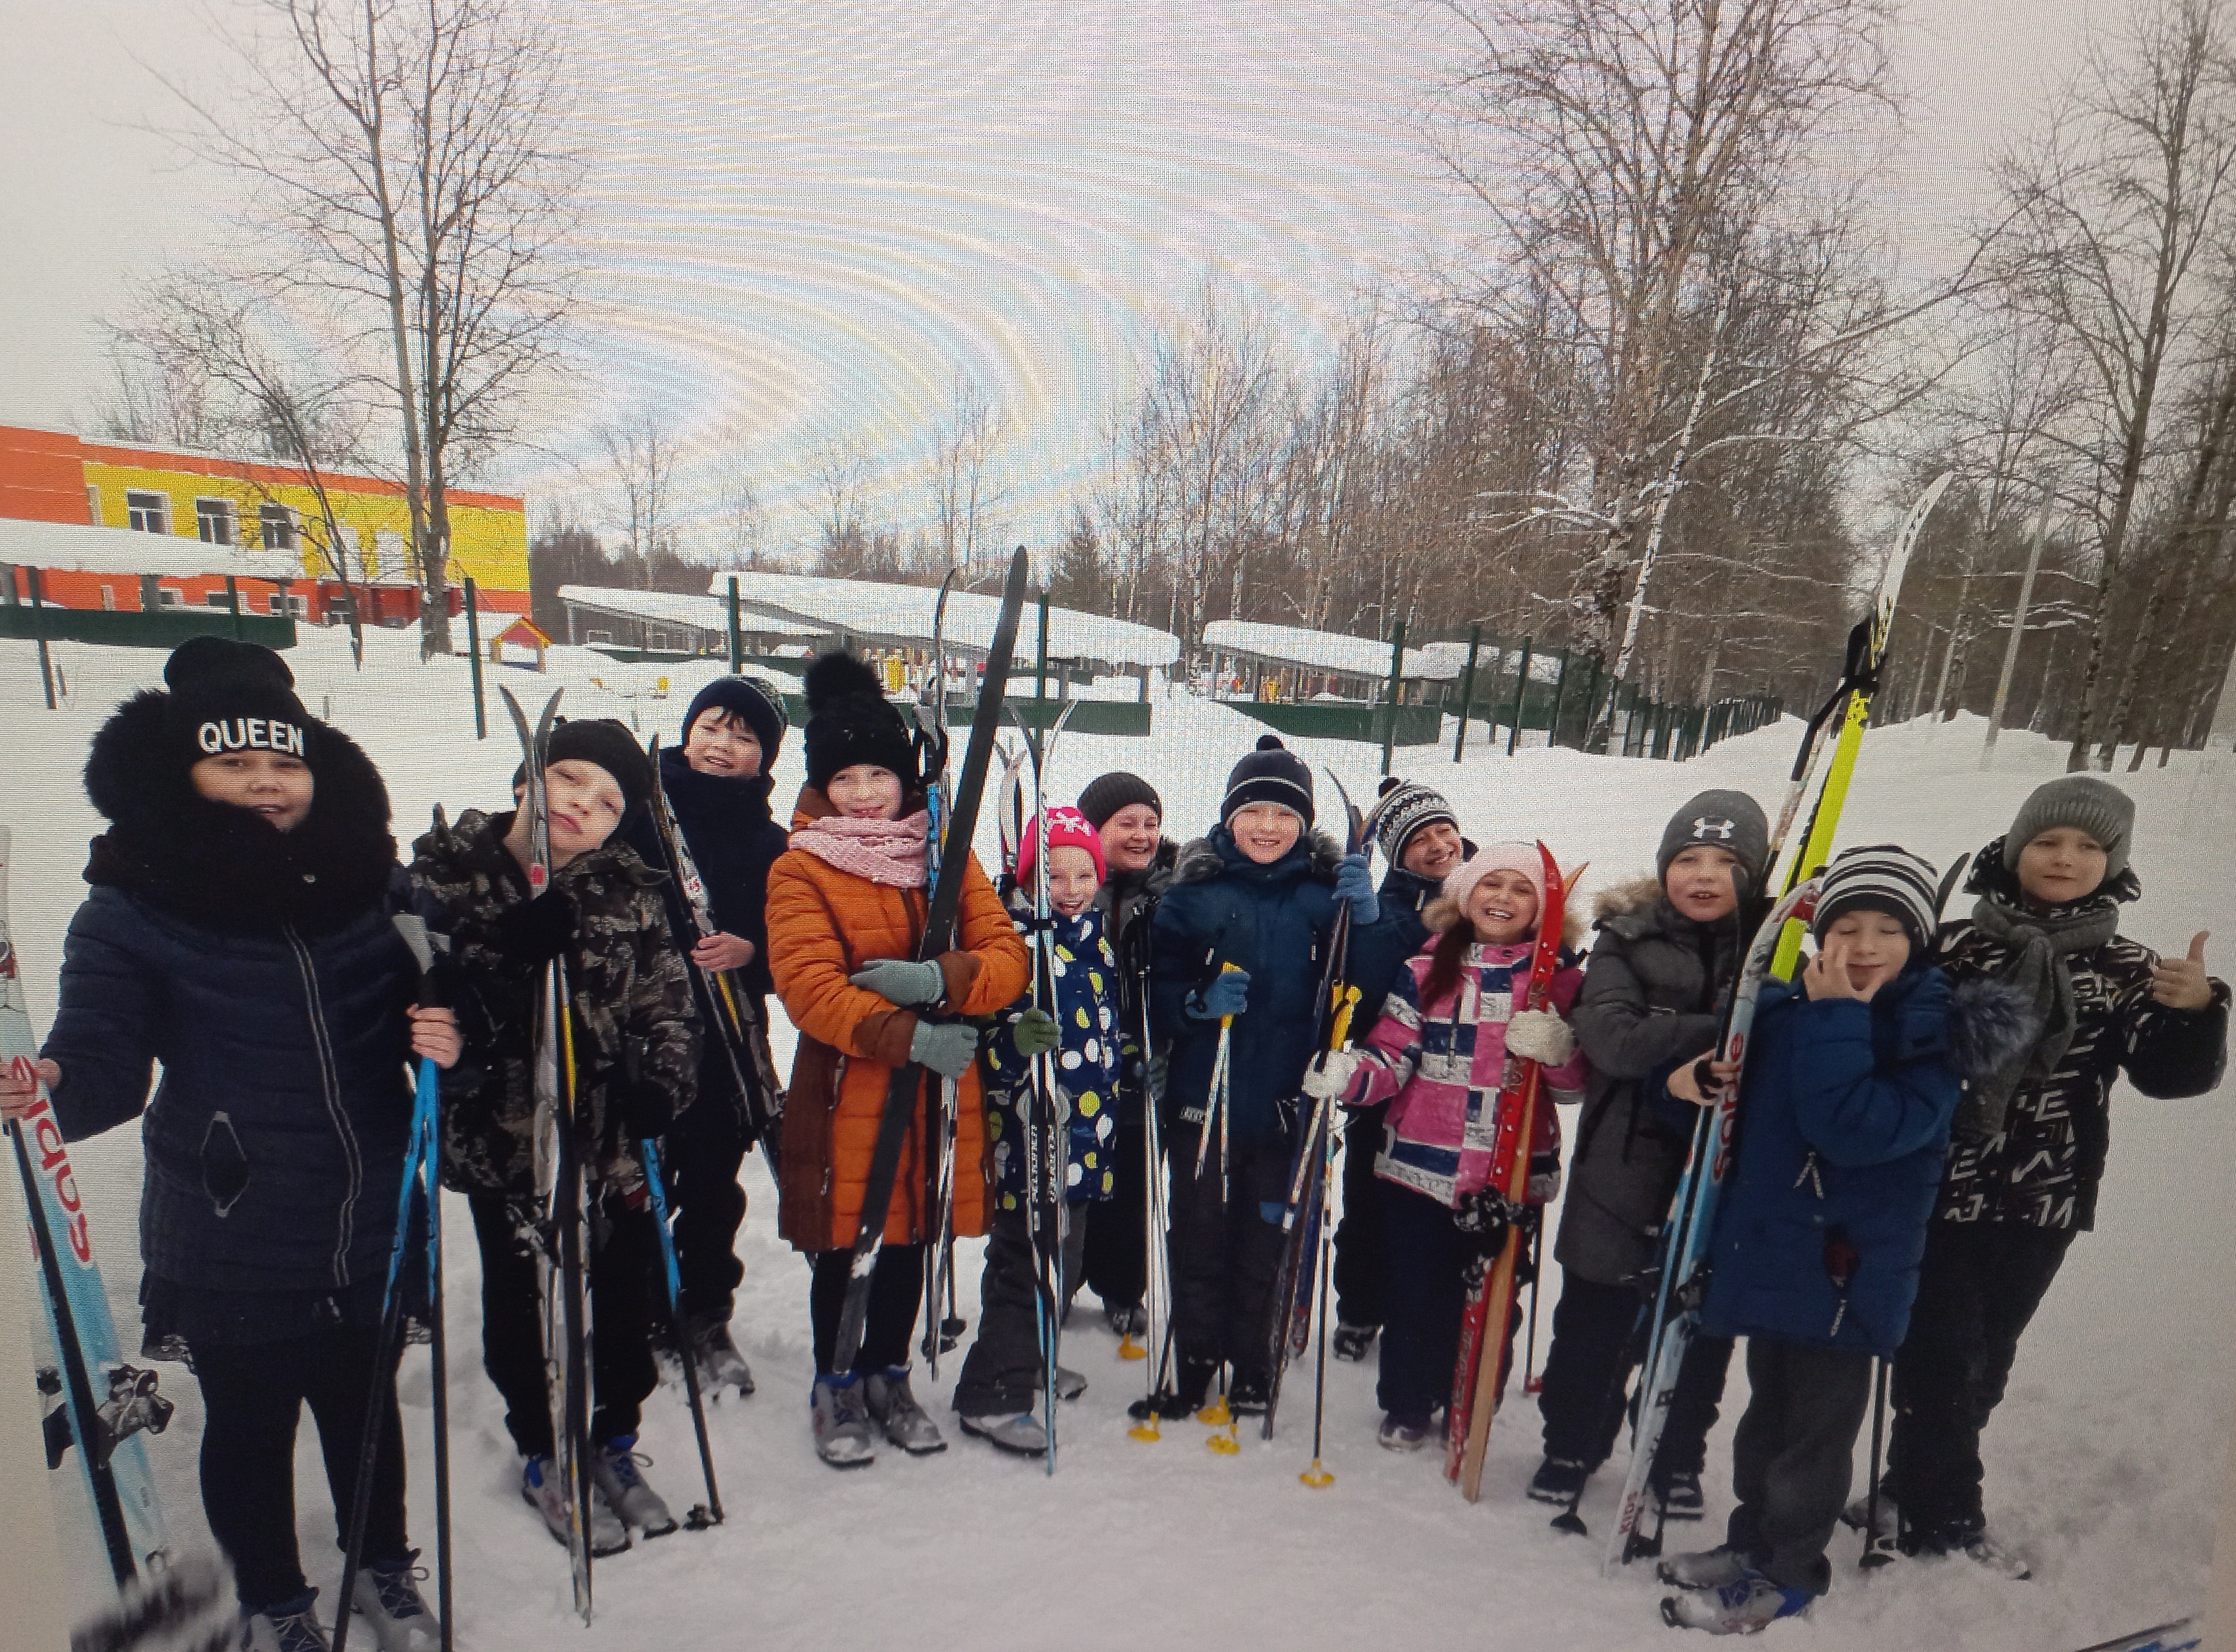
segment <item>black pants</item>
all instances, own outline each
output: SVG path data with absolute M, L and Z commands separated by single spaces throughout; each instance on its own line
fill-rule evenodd
M 721 1089 L 708 1092 L 675 1120 L 661 1150 L 685 1314 L 727 1321 L 743 1270 L 733 1247 L 746 1211 L 746 1196 L 740 1179 L 746 1152 L 746 1122 L 740 1106 L 727 1092 L 726 1076 Z
M 1539 1399 L 1546 1455 L 1598 1467 L 1610 1454 L 1630 1405 L 1627 1394 L 1630 1376 L 1643 1359 L 1652 1303 L 1633 1287 L 1600 1285 L 1564 1269 Z M 1705 1464 L 1707 1437 L 1715 1423 L 1733 1348 L 1730 1340 L 1697 1337 L 1687 1353 L 1657 1453 L 1656 1477 L 1700 1472 Z
M 1231 1360 L 1238 1372 L 1261 1379 L 1267 1375 L 1273 1290 L 1282 1247 L 1280 1221 L 1288 1190 L 1290 1146 L 1285 1135 L 1230 1147 L 1223 1200 L 1218 1141 L 1213 1140 L 1200 1177 L 1195 1169 L 1199 1126 L 1181 1123 L 1171 1135 L 1169 1231 L 1173 1274 L 1173 1333 L 1180 1359 L 1211 1364 Z
M 1452 1399 L 1468 1269 L 1477 1242 L 1456 1227 L 1450 1208 L 1422 1193 L 1386 1182 L 1382 1185 L 1380 1236 L 1386 1241 L 1388 1269 L 1377 1396 L 1379 1407 L 1393 1416 L 1423 1422 Z M 1507 1380 L 1519 1317 L 1509 1307 L 1495 1379 L 1502 1390 Z
M 658 1382 L 650 1346 L 654 1268 L 659 1267 L 656 1229 L 650 1211 L 629 1209 L 617 1197 L 608 1197 L 594 1214 L 588 1281 L 592 1326 L 593 1442 L 633 1436 L 638 1432 L 641 1404 Z M 506 1427 L 524 1456 L 549 1455 L 555 1450 L 545 1366 L 541 1289 L 535 1253 L 523 1238 L 510 1201 L 503 1195 L 477 1194 L 469 1196 L 483 1267 L 483 1365 L 507 1404 Z
M 2003 1394 L 2019 1340 L 2062 1265 L 2075 1233 L 2010 1224 L 1935 1221 L 1929 1230 L 1917 1299 L 1891 1380 L 1895 1411 L 1885 1486 L 1911 1530 L 1932 1541 L 1960 1543 L 1984 1528 L 1981 1434 Z
M 1374 1173 L 1375 1161 L 1382 1144 L 1388 1106 L 1385 1102 L 1356 1112 L 1346 1124 L 1343 1167 L 1344 1213 L 1334 1240 L 1333 1281 L 1339 1323 L 1358 1326 L 1381 1326 L 1385 1320 L 1386 1274 L 1391 1265 L 1391 1245 L 1386 1235 L 1384 1206 L 1404 1192 L 1383 1182 Z
M 1024 1211 L 996 1210 L 990 1227 L 980 1294 L 981 1313 L 975 1339 L 964 1362 L 954 1399 L 955 1411 L 969 1418 L 1029 1411 L 1043 1384 L 1037 1267 Z M 1060 1315 L 1079 1276 L 1083 1247 L 1092 1232 L 1093 1213 L 1103 1205 L 1089 1203 L 1066 1207 L 1057 1263 L 1056 1307 Z
M 898 1246 L 888 1243 L 881 1246 L 872 1275 L 862 1340 L 852 1370 L 861 1374 L 909 1366 L 912 1339 L 924 1292 L 924 1244 Z M 816 1371 L 821 1374 L 831 1374 L 852 1263 L 852 1248 L 840 1247 L 813 1253 L 811 1312 Z
M 1081 1278 L 1107 1307 L 1140 1307 L 1146 1288 L 1147 1192 L 1148 1180 L 1146 1124 L 1137 1104 L 1128 1123 L 1122 1114 L 1114 1140 L 1114 1189 L 1112 1197 L 1084 1205 L 1085 1233 Z
M 245 1609 L 258 1610 L 298 1598 L 307 1588 L 298 1550 L 294 1491 L 294 1448 L 300 1409 L 307 1404 L 315 1422 L 336 1515 L 337 1546 L 345 1543 L 367 1410 L 378 1388 L 384 1412 L 381 1442 L 376 1456 L 364 1553 L 368 1562 L 399 1562 L 406 1554 L 404 1451 L 393 1385 L 394 1357 L 383 1377 L 377 1371 L 378 1326 L 342 1326 L 304 1338 L 247 1346 L 195 1345 L 194 1367 L 207 1411 L 201 1454 L 201 1485 L 208 1525 L 235 1570 L 237 1595 Z
M 1739 1502 L 1729 1519 L 1726 1541 L 1779 1586 L 1822 1596 L 1829 1586 L 1830 1567 L 1825 1553 L 1851 1488 L 1854 1445 L 1868 1406 L 1874 1360 L 1868 1352 L 1829 1349 L 1754 1335 L 1747 1339 L 1746 1369 L 1752 1393 L 1735 1434 L 1733 1485 Z

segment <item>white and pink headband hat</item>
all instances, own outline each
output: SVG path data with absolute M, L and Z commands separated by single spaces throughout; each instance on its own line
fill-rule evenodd
M 1518 871 L 1527 878 L 1536 893 L 1542 912 L 1546 898 L 1542 856 L 1534 843 L 1501 842 L 1484 846 L 1450 873 L 1443 882 L 1442 897 L 1464 908 L 1476 885 L 1492 871 Z

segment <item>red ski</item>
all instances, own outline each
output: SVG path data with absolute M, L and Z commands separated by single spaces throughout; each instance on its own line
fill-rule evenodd
M 1488 1432 L 1500 1398 L 1494 1365 L 1492 1381 L 1481 1380 L 1485 1350 L 1503 1351 L 1516 1297 L 1516 1273 L 1527 1239 L 1519 1225 L 1509 1225 L 1496 1259 L 1471 1267 L 1447 1422 L 1446 1478 L 1459 1484 L 1469 1502 L 1478 1500 Z M 1516 1208 L 1525 1201 L 1542 1077 L 1542 1063 L 1525 1060 L 1509 1066 L 1508 1081 L 1497 1096 L 1491 1168 L 1488 1187 Z M 1544 1010 L 1559 964 L 1567 894 L 1582 868 L 1565 879 L 1552 852 L 1539 841 L 1545 894 L 1529 966 L 1525 1008 Z

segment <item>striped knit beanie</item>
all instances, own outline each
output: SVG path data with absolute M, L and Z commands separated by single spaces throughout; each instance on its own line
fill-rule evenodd
M 1922 953 L 1930 945 L 1938 925 L 1938 872 L 1930 863 L 1895 846 L 1884 845 L 1847 849 L 1835 858 L 1825 871 L 1812 928 L 1820 944 L 1832 922 L 1845 912 L 1864 911 L 1881 912 L 1897 918 L 1909 936 L 1914 953 Z
M 1239 761 L 1231 771 L 1219 816 L 1222 825 L 1231 821 L 1237 811 L 1255 804 L 1270 803 L 1283 806 L 1298 814 L 1307 829 L 1313 824 L 1314 810 L 1312 775 L 1307 764 L 1287 750 L 1277 734 L 1268 734 L 1259 738 L 1255 750 Z
M 1399 865 L 1409 839 L 1418 830 L 1438 820 L 1450 824 L 1457 831 L 1459 826 L 1452 806 L 1442 793 L 1423 783 L 1404 781 L 1393 775 L 1382 781 L 1379 819 L 1375 830 L 1376 841 L 1391 865 Z

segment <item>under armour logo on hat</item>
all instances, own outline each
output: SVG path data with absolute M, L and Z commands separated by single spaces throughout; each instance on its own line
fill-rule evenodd
M 1703 840 L 1712 836 L 1726 842 L 1733 839 L 1737 827 L 1737 822 L 1730 819 L 1711 819 L 1705 817 L 1696 817 L 1693 822 L 1693 830 L 1692 835 L 1695 840 Z

